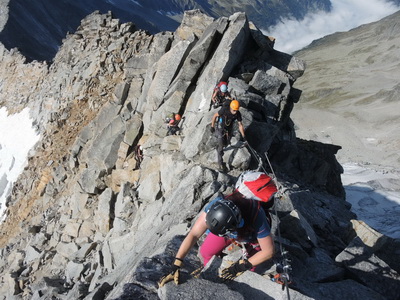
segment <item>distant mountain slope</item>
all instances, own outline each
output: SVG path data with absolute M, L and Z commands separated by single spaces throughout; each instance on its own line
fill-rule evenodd
M 235 0 L 230 1 L 222 0 L 218 1 L 212 0 L 166 0 L 162 1 L 156 0 L 85 0 L 75 1 L 71 0 L 59 1 L 33 0 L 28 1 L 22 0 L 12 0 L 9 4 L 9 19 L 0 35 L 0 40 L 8 49 L 16 47 L 30 60 L 52 60 L 67 32 L 74 32 L 84 17 L 95 10 L 103 12 L 112 11 L 117 18 L 124 22 L 132 21 L 139 28 L 148 30 L 152 33 L 168 30 L 173 31 L 179 26 L 184 10 L 199 9 L 213 17 L 228 16 L 238 11 L 244 11 L 257 26 L 264 28 L 277 23 L 279 19 L 287 17 L 302 18 L 308 13 L 320 10 L 329 11 L 331 5 L 329 0 L 315 0 L 307 1 L 285 0 L 281 1 Z
M 398 149 L 400 148 L 400 121 L 399 117 L 400 105 L 400 11 L 377 22 L 361 26 L 347 32 L 333 34 L 313 42 L 311 45 L 295 54 L 298 57 L 305 60 L 307 64 L 306 72 L 295 84 L 303 90 L 302 97 L 292 116 L 299 129 L 297 132 L 299 136 L 308 139 L 317 139 L 321 141 L 342 145 L 343 149 L 338 153 L 340 162 L 348 161 L 395 167 L 400 166 L 400 157 Z

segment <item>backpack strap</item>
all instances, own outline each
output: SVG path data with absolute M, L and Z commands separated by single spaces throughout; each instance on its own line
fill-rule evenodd
M 254 200 L 250 199 L 248 199 L 242 194 L 237 190 L 239 189 L 235 189 L 235 191 L 226 197 L 228 197 L 236 194 L 240 194 L 242 198 L 248 200 L 248 201 L 252 201 L 256 202 L 257 208 L 257 210 L 252 220 L 252 223 L 253 225 L 258 215 L 259 211 L 259 210 L 261 207 L 261 201 Z

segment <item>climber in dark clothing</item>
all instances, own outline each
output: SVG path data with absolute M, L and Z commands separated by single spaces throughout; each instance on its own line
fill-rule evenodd
M 134 149 L 134 155 L 136 160 L 136 164 L 135 169 L 140 169 L 140 165 L 143 160 L 143 149 L 141 145 L 136 145 Z
M 216 130 L 218 141 L 218 145 L 217 149 L 218 157 L 218 161 L 219 167 L 221 171 L 226 171 L 226 167 L 223 161 L 223 148 L 227 146 L 230 142 L 232 136 L 233 126 L 234 121 L 237 120 L 239 127 L 239 131 L 246 142 L 244 128 L 242 122 L 242 117 L 239 111 L 240 105 L 237 100 L 231 100 L 229 107 L 225 106 L 221 108 L 218 112 L 214 114 L 211 124 L 211 131 L 213 134 Z

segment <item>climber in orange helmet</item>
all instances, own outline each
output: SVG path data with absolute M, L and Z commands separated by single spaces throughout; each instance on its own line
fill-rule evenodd
M 229 106 L 224 106 L 212 117 L 211 126 L 211 133 L 217 132 L 218 142 L 217 152 L 218 154 L 218 161 L 219 167 L 221 171 L 226 172 L 227 169 L 223 161 L 223 148 L 227 146 L 230 142 L 232 135 L 233 128 L 233 124 L 235 120 L 237 121 L 239 126 L 239 130 L 245 142 L 246 142 L 244 127 L 242 123 L 242 116 L 239 110 L 240 104 L 238 100 L 232 100 Z
M 168 129 L 167 133 L 167 137 L 169 135 L 176 135 L 180 130 L 179 126 L 178 125 L 182 118 L 180 114 L 173 114 L 173 118 L 170 118 L 167 125 Z

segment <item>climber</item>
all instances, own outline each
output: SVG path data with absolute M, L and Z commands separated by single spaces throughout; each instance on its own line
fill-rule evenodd
M 134 155 L 136 162 L 135 170 L 140 168 L 140 165 L 143 160 L 143 147 L 140 145 L 136 145 L 134 149 Z
M 221 81 L 214 89 L 212 97 L 212 105 L 214 108 L 218 108 L 219 106 L 228 105 L 231 99 L 231 96 L 228 90 L 228 86 L 227 82 L 225 82 Z
M 179 284 L 180 269 L 183 264 L 183 260 L 190 250 L 193 247 L 203 234 L 208 233 L 200 248 L 200 254 L 203 259 L 204 267 L 214 255 L 222 256 L 222 251 L 228 246 L 236 241 L 246 243 L 246 252 L 243 258 L 234 263 L 230 266 L 222 270 L 220 277 L 224 280 L 232 280 L 247 270 L 253 270 L 258 265 L 266 261 L 272 257 L 274 252 L 274 246 L 273 239 L 270 233 L 270 225 L 267 220 L 266 213 L 263 208 L 259 206 L 259 201 L 247 199 L 237 191 L 225 197 L 218 197 L 207 205 L 183 241 L 177 253 L 170 273 L 162 277 L 158 283 L 161 288 L 167 282 L 174 280 L 176 284 Z
M 211 129 L 210 127 L 212 133 L 217 132 L 218 144 L 217 148 L 218 160 L 218 164 L 221 171 L 226 172 L 227 169 L 223 161 L 223 148 L 227 146 L 230 142 L 232 136 L 233 128 L 233 123 L 236 119 L 238 122 L 239 130 L 246 144 L 244 128 L 242 122 L 242 117 L 239 111 L 240 106 L 239 101 L 233 99 L 230 103 L 229 107 L 223 106 L 218 112 L 214 114 L 211 124 Z
M 181 115 L 177 114 L 173 114 L 173 118 L 169 119 L 167 126 L 168 130 L 167 132 L 167 136 L 172 135 L 176 135 L 180 130 L 179 125 L 178 127 L 180 120 L 181 122 Z
M 173 113 L 171 113 L 167 115 L 164 121 L 166 124 L 169 124 L 170 121 L 175 119 L 175 114 Z

